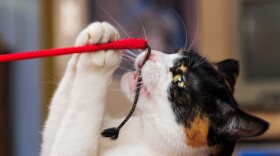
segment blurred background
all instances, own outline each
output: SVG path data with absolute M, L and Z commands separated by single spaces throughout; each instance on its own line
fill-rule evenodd
M 69 46 L 73 45 L 75 38 L 79 32 L 90 23 L 96 21 L 107 21 L 117 27 L 121 34 L 122 38 L 129 37 L 140 37 L 147 38 L 153 49 L 160 50 L 167 53 L 173 53 L 175 49 L 183 46 L 192 47 L 213 62 L 229 58 L 239 59 L 241 66 L 241 72 L 236 89 L 236 98 L 242 108 L 270 122 L 270 128 L 263 136 L 256 138 L 239 141 L 234 155 L 245 156 L 253 155 L 270 156 L 280 155 L 280 28 L 280 0 L 183 0 L 120 0 L 116 1 L 106 0 L 0 0 L 0 54 L 11 53 L 30 50 Z M 0 63 L 0 156 L 39 156 L 42 126 L 48 113 L 48 104 L 57 85 L 62 75 L 69 56 L 57 57 L 5 63 Z M 129 110 L 130 106 L 120 91 L 118 85 L 119 78 L 126 70 L 119 69 L 115 74 L 115 78 L 108 96 L 108 112 L 113 115 L 119 115 Z M 133 69 L 127 60 L 122 63 L 122 67 Z

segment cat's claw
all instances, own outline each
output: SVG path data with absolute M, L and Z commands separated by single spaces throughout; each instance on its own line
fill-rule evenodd
M 104 51 L 103 51 L 83 53 L 79 55 L 75 54 L 71 60 L 71 61 L 76 62 L 77 62 L 77 69 L 79 70 L 83 70 L 108 71 L 114 71 L 120 63 L 121 61 L 121 53 L 120 51 L 112 50 L 106 50 Z M 119 39 L 119 34 L 117 30 L 111 25 L 105 22 L 95 22 L 91 24 L 81 32 L 78 36 L 76 40 L 75 46 L 81 46 L 89 44 L 92 44 L 105 43 Z

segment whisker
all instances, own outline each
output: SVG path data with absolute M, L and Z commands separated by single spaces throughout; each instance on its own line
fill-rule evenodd
M 130 56 L 131 55 L 127 55 L 123 54 L 121 55 L 133 61 L 135 61 L 135 58 Z
M 127 3 L 130 5 L 130 8 L 136 16 L 138 21 L 139 21 L 142 28 L 142 30 L 144 33 L 145 39 L 148 41 L 147 33 L 146 32 L 143 22 L 142 22 L 140 17 L 137 13 L 133 8 L 131 5 L 131 1 Z M 137 51 L 141 52 L 140 53 L 142 52 L 138 49 Z
M 49 81 L 52 81 L 58 84 L 58 82 L 55 77 L 47 73 L 44 73 L 45 76 L 48 77 Z M 62 77 L 64 75 L 59 75 Z
M 201 59 L 203 60 L 198 64 L 197 65 L 192 67 L 192 68 L 196 68 L 197 67 L 206 61 L 206 58 L 203 58 L 205 59 Z
M 194 55 L 194 52 L 192 50 L 191 55 L 192 53 L 189 63 L 188 61 L 188 65 L 189 67 L 191 63 L 192 63 Z
M 130 69 L 131 71 L 135 71 L 133 67 L 132 69 L 131 66 L 127 66 L 119 65 L 119 67 L 126 68 L 126 69 Z
M 133 65 L 134 60 L 130 59 L 132 58 L 127 58 L 126 56 L 122 57 L 126 60 L 124 61 L 128 61 L 125 63 L 130 63 L 128 64 Z
M 186 26 L 182 18 L 177 11 L 173 8 L 171 9 L 180 21 L 182 23 L 185 33 L 185 42 L 186 40 L 184 47 L 187 47 L 187 33 L 188 35 L 187 31 Z
M 199 58 L 201 59 L 199 60 L 190 67 L 192 68 L 198 64 L 201 62 L 199 61 L 201 61 L 205 58 L 201 57 L 203 58 Z
M 134 71 L 132 70 L 121 66 L 117 67 L 128 71 Z
M 126 64 L 120 64 L 120 66 L 127 67 L 132 67 L 133 70 L 134 68 L 134 61 L 129 59 L 125 57 L 122 58 L 126 59 L 122 61 Z M 127 64 L 128 64 L 128 65 L 127 66 Z
M 116 70 L 118 71 L 113 74 L 114 75 L 124 76 L 122 75 L 126 74 L 129 69 L 133 71 L 129 71 L 129 72 L 133 72 L 135 70 L 133 69 L 127 68 L 127 70 L 123 70 L 120 68 Z M 119 67 L 125 68 L 127 67 L 121 66 Z
M 190 64 L 190 56 L 186 57 L 188 58 L 188 67 Z
M 142 29 L 142 30 L 144 33 L 145 39 L 148 40 L 147 34 L 143 23 L 140 17 L 137 13 L 133 8 L 131 5 L 131 3 L 129 3 L 130 5 L 131 10 L 132 10 L 137 17 L 137 18 L 141 25 Z M 129 1 L 131 2 L 132 0 Z
M 198 11 L 196 7 L 195 8 L 196 15 L 197 19 L 196 17 L 197 21 L 197 27 L 194 39 L 193 40 L 189 47 L 188 47 L 186 51 L 188 52 L 189 51 L 192 49 L 197 40 L 198 35 L 200 27 L 200 23 Z
M 100 0 L 96 0 L 96 2 L 98 5 L 107 15 L 108 16 L 117 24 L 122 31 L 126 34 L 128 38 L 131 38 L 129 35 L 121 25 L 115 20 L 111 14 L 107 11 L 106 10 L 101 4 L 99 1 Z
M 143 52 L 143 50 L 142 52 L 139 48 L 138 50 L 135 50 L 134 52 L 137 56 Z
M 135 54 L 130 50 L 127 49 L 122 51 L 126 52 L 136 58 L 138 56 Z

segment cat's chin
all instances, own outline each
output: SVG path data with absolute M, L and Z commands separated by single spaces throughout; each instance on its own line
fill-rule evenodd
M 135 92 L 137 88 L 137 86 L 138 74 L 135 72 L 129 72 L 127 73 L 122 77 L 121 82 L 121 89 L 122 91 L 131 102 L 134 100 Z M 144 86 L 140 86 L 142 87 L 140 92 L 140 96 L 143 97 L 149 97 L 150 95 L 147 91 L 146 87 Z

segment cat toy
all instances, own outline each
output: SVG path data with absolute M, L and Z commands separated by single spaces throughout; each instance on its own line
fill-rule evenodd
M 131 39 L 124 39 L 110 42 L 103 44 L 94 44 L 82 46 L 74 47 L 59 48 L 42 50 L 29 51 L 25 52 L 21 52 L 9 54 L 0 55 L 0 62 L 18 61 L 19 60 L 31 59 L 45 57 L 64 55 L 69 54 L 77 53 L 90 52 L 88 51 L 95 52 L 100 50 L 119 49 L 148 49 L 148 50 L 144 59 L 141 67 L 144 67 L 143 66 L 149 58 L 151 51 L 151 49 L 146 40 L 142 39 L 135 39 L 129 38 Z M 135 95 L 132 107 L 129 113 L 126 117 L 121 123 L 118 127 L 109 128 L 104 130 L 101 134 L 104 137 L 109 137 L 113 140 L 116 140 L 118 137 L 120 129 L 124 126 L 131 116 L 132 116 L 137 104 L 141 88 L 142 78 L 141 74 L 141 70 L 139 70 L 138 73 L 137 85 L 135 93 Z
M 109 137 L 113 140 L 116 140 L 118 137 L 120 129 L 121 129 L 133 114 L 134 110 L 136 109 L 136 107 L 138 100 L 140 92 L 141 86 L 140 86 L 142 82 L 141 70 L 139 70 L 138 73 L 137 85 L 136 88 L 135 95 L 132 107 L 129 113 L 119 126 L 117 127 L 110 128 L 106 129 L 101 133 L 103 137 Z M 148 50 L 144 59 L 141 66 L 142 68 L 147 61 L 148 60 L 151 53 L 151 49 L 149 45 L 146 46 L 146 47 Z
M 21 60 L 38 58 L 62 55 L 77 53 L 89 52 L 90 51 L 92 52 L 101 50 L 118 49 L 146 49 L 147 45 L 147 41 L 143 39 L 136 39 L 130 38 L 128 39 L 124 39 L 110 42 L 103 44 L 95 44 L 82 46 L 76 47 L 72 47 L 60 48 L 41 50 L 30 51 L 24 52 L 20 52 L 9 54 L 0 55 L 0 62 L 5 62 Z

